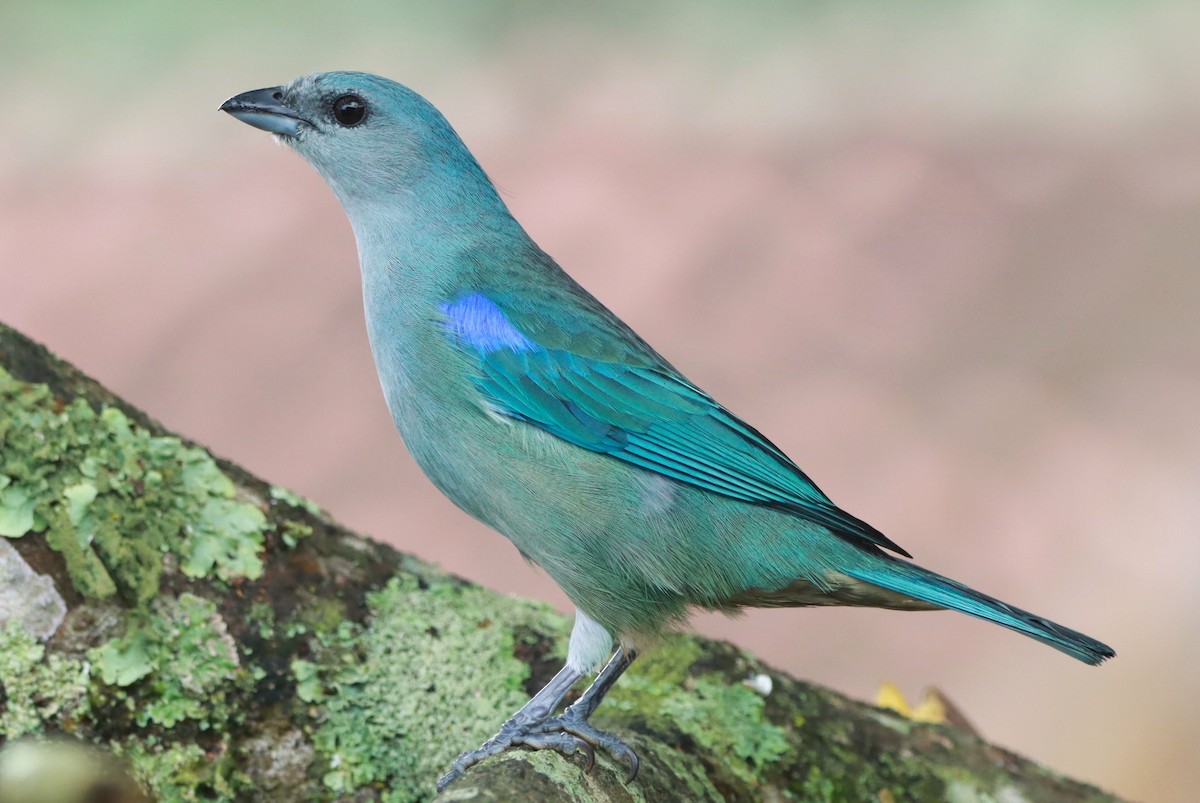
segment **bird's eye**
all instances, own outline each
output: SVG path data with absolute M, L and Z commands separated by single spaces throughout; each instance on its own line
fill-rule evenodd
M 358 125 L 366 118 L 367 110 L 367 103 L 357 95 L 348 94 L 339 97 L 333 102 L 332 109 L 334 118 L 342 127 L 352 127 Z

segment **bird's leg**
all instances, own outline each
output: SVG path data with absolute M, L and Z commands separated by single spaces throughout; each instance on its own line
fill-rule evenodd
M 615 682 L 636 658 L 636 651 L 631 648 L 619 647 L 582 696 L 559 716 L 553 716 L 555 710 L 576 682 L 612 649 L 613 639 L 609 631 L 581 610 L 577 610 L 569 645 L 566 665 L 523 707 L 502 726 L 499 732 L 476 750 L 461 754 L 438 782 L 439 792 L 456 779 L 468 768 L 515 745 L 522 745 L 535 749 L 553 749 L 565 755 L 581 752 L 585 755 L 587 771 L 594 765 L 594 747 L 600 747 L 629 763 L 631 781 L 637 773 L 639 762 L 635 752 L 616 737 L 595 728 L 587 721 Z
M 476 750 L 463 753 L 454 761 L 449 771 L 439 779 L 437 786 L 439 792 L 455 780 L 467 769 L 486 758 L 500 753 L 514 745 L 524 744 L 535 749 L 555 749 L 567 756 L 581 750 L 587 755 L 589 767 L 594 760 L 594 753 L 591 745 L 582 739 L 566 732 L 544 733 L 534 727 L 550 717 L 566 695 L 584 673 L 567 664 L 516 713 L 503 724 L 499 732 Z
M 638 656 L 633 648 L 619 647 L 607 664 L 580 698 L 560 715 L 543 720 L 535 727 L 537 731 L 548 734 L 568 734 L 594 747 L 600 747 L 614 756 L 628 762 L 630 771 L 626 782 L 631 782 L 637 775 L 640 763 L 636 752 L 616 736 L 597 729 L 588 721 L 613 685 Z M 588 770 L 592 766 L 589 759 Z

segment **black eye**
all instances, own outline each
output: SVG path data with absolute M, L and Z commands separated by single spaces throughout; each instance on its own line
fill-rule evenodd
M 338 97 L 333 103 L 332 108 L 334 119 L 341 125 L 345 127 L 352 127 L 358 125 L 366 118 L 367 110 L 367 104 L 362 98 L 352 94 L 348 94 Z

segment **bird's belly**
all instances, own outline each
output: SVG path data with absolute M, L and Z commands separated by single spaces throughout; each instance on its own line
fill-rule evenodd
M 441 491 L 465 511 L 508 537 L 524 555 L 544 568 L 578 606 L 614 633 L 656 633 L 685 616 L 689 607 L 726 608 L 748 589 L 781 589 L 803 574 L 803 533 L 797 537 L 794 520 L 776 512 L 710 494 L 570 444 L 530 425 L 493 417 L 479 410 L 468 416 L 442 407 L 434 407 L 421 425 L 401 430 L 416 460 Z
M 480 410 L 452 411 L 441 406 L 419 427 L 401 427 L 401 432 L 414 458 L 433 483 L 460 508 L 510 538 L 521 550 L 536 561 L 566 538 L 573 544 L 611 529 L 627 503 L 622 497 L 619 466 L 604 464 L 612 460 L 570 445 L 530 425 L 492 416 Z

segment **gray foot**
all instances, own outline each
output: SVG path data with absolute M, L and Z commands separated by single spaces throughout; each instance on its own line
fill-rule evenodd
M 622 647 L 613 656 L 591 685 L 577 701 L 558 716 L 550 716 L 571 687 L 580 678 L 581 673 L 566 666 L 519 711 L 503 725 L 498 733 L 476 750 L 461 754 L 437 783 L 439 793 L 460 777 L 464 771 L 485 759 L 503 752 L 513 746 L 523 745 L 535 750 L 554 749 L 567 757 L 580 751 L 585 757 L 585 771 L 590 771 L 594 765 L 594 748 L 599 747 L 618 760 L 627 762 L 630 768 L 627 782 L 633 781 L 638 772 L 640 762 L 635 752 L 616 736 L 600 731 L 587 722 L 617 679 L 636 659 L 636 651 Z
M 464 771 L 485 759 L 499 754 L 514 746 L 522 745 L 535 750 L 552 749 L 567 757 L 581 751 L 585 757 L 585 771 L 590 771 L 594 764 L 594 752 L 592 744 L 583 738 L 563 730 L 549 729 L 543 730 L 542 726 L 547 725 L 549 721 L 541 723 L 518 722 L 514 719 L 506 722 L 499 732 L 477 749 L 460 754 L 452 764 L 448 772 L 439 779 L 436 789 L 440 792 L 460 777 Z
M 640 761 L 635 751 L 617 736 L 600 730 L 589 723 L 583 714 L 572 705 L 562 715 L 546 720 L 533 727 L 536 731 L 550 735 L 568 735 L 589 745 L 589 754 L 592 748 L 600 748 L 621 762 L 627 763 L 629 767 L 626 783 L 632 782 L 638 774 Z M 587 769 L 590 770 L 594 762 L 594 755 L 589 757 Z

